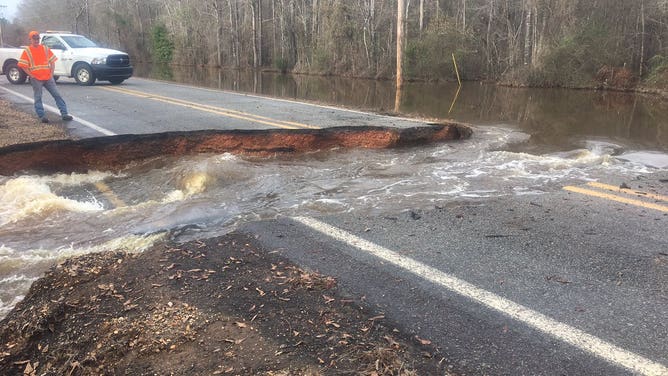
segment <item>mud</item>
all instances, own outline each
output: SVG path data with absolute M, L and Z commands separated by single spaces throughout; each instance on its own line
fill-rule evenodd
M 462 124 L 447 123 L 422 127 L 407 128 L 369 127 L 341 127 L 321 129 L 305 129 L 293 130 L 279 129 L 257 130 L 209 130 L 189 132 L 171 132 L 154 134 L 124 135 L 76 140 L 49 141 L 8 146 L 0 149 L 0 175 L 9 175 L 22 171 L 43 173 L 66 172 L 83 172 L 91 169 L 106 170 L 119 170 L 131 163 L 158 157 L 174 157 L 204 153 L 229 153 L 264 157 L 302 153 L 339 148 L 394 148 L 462 139 L 470 137 L 472 128 Z

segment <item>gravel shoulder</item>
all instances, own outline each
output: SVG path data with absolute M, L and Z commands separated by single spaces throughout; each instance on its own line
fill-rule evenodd
M 28 114 L 17 109 L 6 100 L 0 99 L 0 147 L 16 144 L 35 142 L 41 141 L 69 139 L 68 135 L 64 128 L 57 124 L 42 124 L 34 114 Z

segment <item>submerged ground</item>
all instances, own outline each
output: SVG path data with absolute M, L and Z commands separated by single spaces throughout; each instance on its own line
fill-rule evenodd
M 26 297 L 0 324 L 0 373 L 9 375 L 168 374 L 182 375 L 205 374 L 289 375 L 350 374 L 383 375 L 451 374 L 447 360 L 439 356 L 428 339 L 409 336 L 399 331 L 379 312 L 366 305 L 364 296 L 350 296 L 338 288 L 336 280 L 313 271 L 303 270 L 255 243 L 252 234 L 235 232 L 221 237 L 181 244 L 163 242 L 140 254 L 129 254 L 114 249 L 63 261 L 34 283 Z M 37 141 L 69 138 L 60 125 L 42 125 L 35 117 L 12 108 L 7 102 L 0 101 L 0 146 Z

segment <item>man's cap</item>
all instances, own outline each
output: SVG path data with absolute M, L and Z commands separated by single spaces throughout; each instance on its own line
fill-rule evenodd
M 39 32 L 35 31 L 30 31 L 29 34 L 29 38 L 33 38 L 34 36 L 38 36 L 39 38 Z

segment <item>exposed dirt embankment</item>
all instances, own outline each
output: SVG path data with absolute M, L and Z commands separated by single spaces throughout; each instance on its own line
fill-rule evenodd
M 372 312 L 364 308 L 362 298 L 345 296 L 338 290 L 334 279 L 300 269 L 277 256 L 256 247 L 253 238 L 245 234 L 236 233 L 224 237 L 178 245 L 164 243 L 138 255 L 111 251 L 68 260 L 55 267 L 33 285 L 26 297 L 2 323 L 0 331 L 0 374 L 77 375 L 107 374 L 164 375 L 263 374 L 268 375 L 343 374 L 392 375 L 443 374 L 445 365 L 427 340 L 408 336 L 389 326 L 381 312 Z
M 469 127 L 453 123 L 445 123 L 431 126 L 408 128 L 370 127 L 342 127 L 319 129 L 300 129 L 296 130 L 276 129 L 254 130 L 210 130 L 186 132 L 170 132 L 155 134 L 125 135 L 84 139 L 76 141 L 68 140 L 15 145 L 0 149 L 0 175 L 10 175 L 18 171 L 28 170 L 42 172 L 61 172 L 84 171 L 91 169 L 106 170 L 118 170 L 133 162 L 158 157 L 175 157 L 203 153 L 228 153 L 266 157 L 270 156 L 302 153 L 337 148 L 364 148 L 381 149 L 433 143 L 467 138 L 472 134 Z

